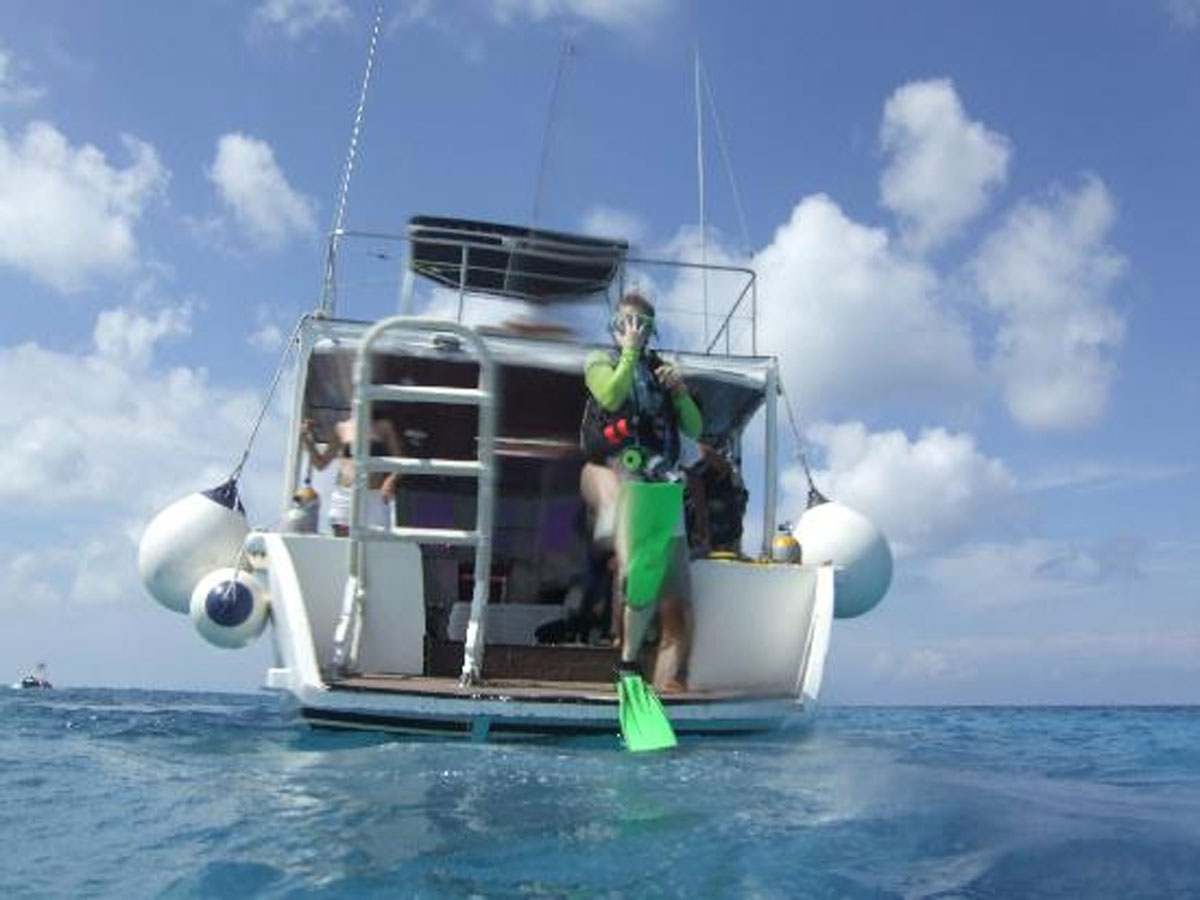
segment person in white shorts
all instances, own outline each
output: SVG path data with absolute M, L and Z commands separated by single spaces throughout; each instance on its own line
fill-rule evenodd
M 315 468 L 321 471 L 336 459 L 337 465 L 335 484 L 329 502 L 329 519 L 334 535 L 345 537 L 349 532 L 351 498 L 354 480 L 353 442 L 355 430 L 354 419 L 345 419 L 336 423 L 331 439 L 325 443 L 324 449 L 319 449 L 312 420 L 305 420 L 302 429 L 302 438 Z M 365 507 L 364 521 L 368 526 L 389 527 L 394 523 L 392 505 L 399 478 L 397 473 L 372 473 L 364 499 Z M 387 419 L 376 419 L 371 423 L 370 438 L 370 456 L 403 456 L 401 443 L 393 424 Z

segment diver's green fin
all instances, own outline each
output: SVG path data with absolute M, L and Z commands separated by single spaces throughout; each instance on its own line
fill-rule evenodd
M 638 673 L 621 671 L 618 675 L 617 687 L 621 733 L 626 747 L 630 752 L 640 752 L 674 748 L 677 744 L 677 738 L 659 699 Z

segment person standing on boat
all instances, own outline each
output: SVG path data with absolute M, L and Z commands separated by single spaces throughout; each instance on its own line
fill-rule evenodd
M 581 474 L 581 491 L 596 517 L 596 539 L 612 538 L 615 553 L 618 585 L 628 581 L 630 549 L 626 527 L 616 520 L 622 484 L 631 481 L 679 481 L 680 432 L 695 439 L 702 430 L 702 415 L 678 371 L 646 346 L 655 332 L 655 309 L 642 294 L 634 291 L 623 296 L 610 323 L 616 351 L 594 351 L 585 362 L 585 379 L 589 394 L 580 438 L 587 461 Z M 683 690 L 690 639 L 688 552 L 680 508 L 678 528 L 669 545 L 666 572 L 659 593 L 660 641 L 653 682 L 660 691 Z M 621 613 L 621 667 L 634 670 L 644 637 L 654 610 L 654 604 L 637 609 L 626 603 Z
M 748 495 L 740 474 L 731 457 L 732 453 L 717 440 L 703 441 L 696 443 L 701 457 L 686 469 L 687 485 L 685 512 L 689 541 L 695 555 L 704 556 L 710 553 L 740 553 L 743 521 Z
M 329 501 L 329 520 L 335 536 L 344 537 L 349 535 L 350 509 L 354 480 L 353 442 L 355 433 L 355 425 L 353 417 L 336 422 L 332 439 L 325 444 L 324 450 L 318 449 L 313 420 L 305 420 L 302 426 L 301 436 L 314 467 L 323 471 L 332 461 L 337 460 L 335 483 Z M 368 485 L 369 490 L 364 498 L 366 509 L 364 520 L 369 526 L 390 527 L 394 524 L 392 505 L 398 481 L 398 473 L 371 473 Z M 370 456 L 402 456 L 401 443 L 393 424 L 387 419 L 377 418 L 371 423 L 370 438 Z

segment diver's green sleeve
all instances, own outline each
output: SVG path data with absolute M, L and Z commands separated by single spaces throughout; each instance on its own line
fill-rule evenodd
M 703 426 L 702 415 L 695 401 L 689 393 L 685 392 L 674 396 L 673 398 L 678 416 L 679 429 L 689 438 L 697 439 L 701 433 Z
M 605 410 L 611 412 L 619 408 L 629 395 L 633 382 L 639 354 L 635 348 L 626 348 L 621 351 L 619 360 L 615 368 L 611 363 L 610 355 L 604 350 L 593 351 L 588 357 L 585 364 L 585 382 L 590 392 Z

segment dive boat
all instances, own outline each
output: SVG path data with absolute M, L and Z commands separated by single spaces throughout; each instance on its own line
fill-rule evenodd
M 203 637 L 221 647 L 241 647 L 269 628 L 275 656 L 265 681 L 313 726 L 440 734 L 480 740 L 618 732 L 617 649 L 584 633 L 565 639 L 592 541 L 579 492 L 585 358 L 601 345 L 551 328 L 468 325 L 465 310 L 478 299 L 514 301 L 523 310 L 553 308 L 570 318 L 605 320 L 631 282 L 660 266 L 691 285 L 703 277 L 732 290 L 704 341 L 668 351 L 704 413 L 706 435 L 718 436 L 736 467 L 751 440 L 756 471 L 740 472 L 761 515 L 761 546 L 694 553 L 689 567 L 694 624 L 685 690 L 661 696 L 665 712 L 679 735 L 760 732 L 806 720 L 818 701 L 834 618 L 861 615 L 880 601 L 891 579 L 892 555 L 884 538 L 865 517 L 816 493 L 794 527 L 778 524 L 777 358 L 756 354 L 756 276 L 747 268 L 633 258 L 628 242 L 485 222 L 420 216 L 398 235 L 335 229 L 328 244 L 325 288 L 318 308 L 301 319 L 294 334 L 290 432 L 282 479 L 280 525 L 249 530 L 238 498 L 236 476 L 219 488 L 185 497 L 156 516 L 142 538 L 138 563 L 148 591 L 167 607 L 189 614 Z M 350 418 L 355 428 L 349 534 L 342 538 L 297 527 L 286 513 L 313 490 L 305 478 L 304 422 L 323 435 Z M 366 320 L 342 317 L 343 293 L 374 281 L 342 272 L 344 260 L 372 260 L 393 267 L 397 314 Z M 368 479 L 374 473 L 401 473 L 392 522 L 372 525 L 367 512 Z M 403 456 L 372 455 L 370 422 L 383 418 L 403 437 Z M 730 326 L 748 326 L 749 354 L 730 353 Z M 412 314 L 422 300 L 454 312 L 440 319 Z M 652 646 L 642 660 L 646 672 L 654 665 Z
M 39 663 L 36 667 L 34 671 L 28 673 L 19 680 L 10 686 L 14 689 L 49 689 L 53 687 L 46 675 L 46 667 L 44 663 Z

